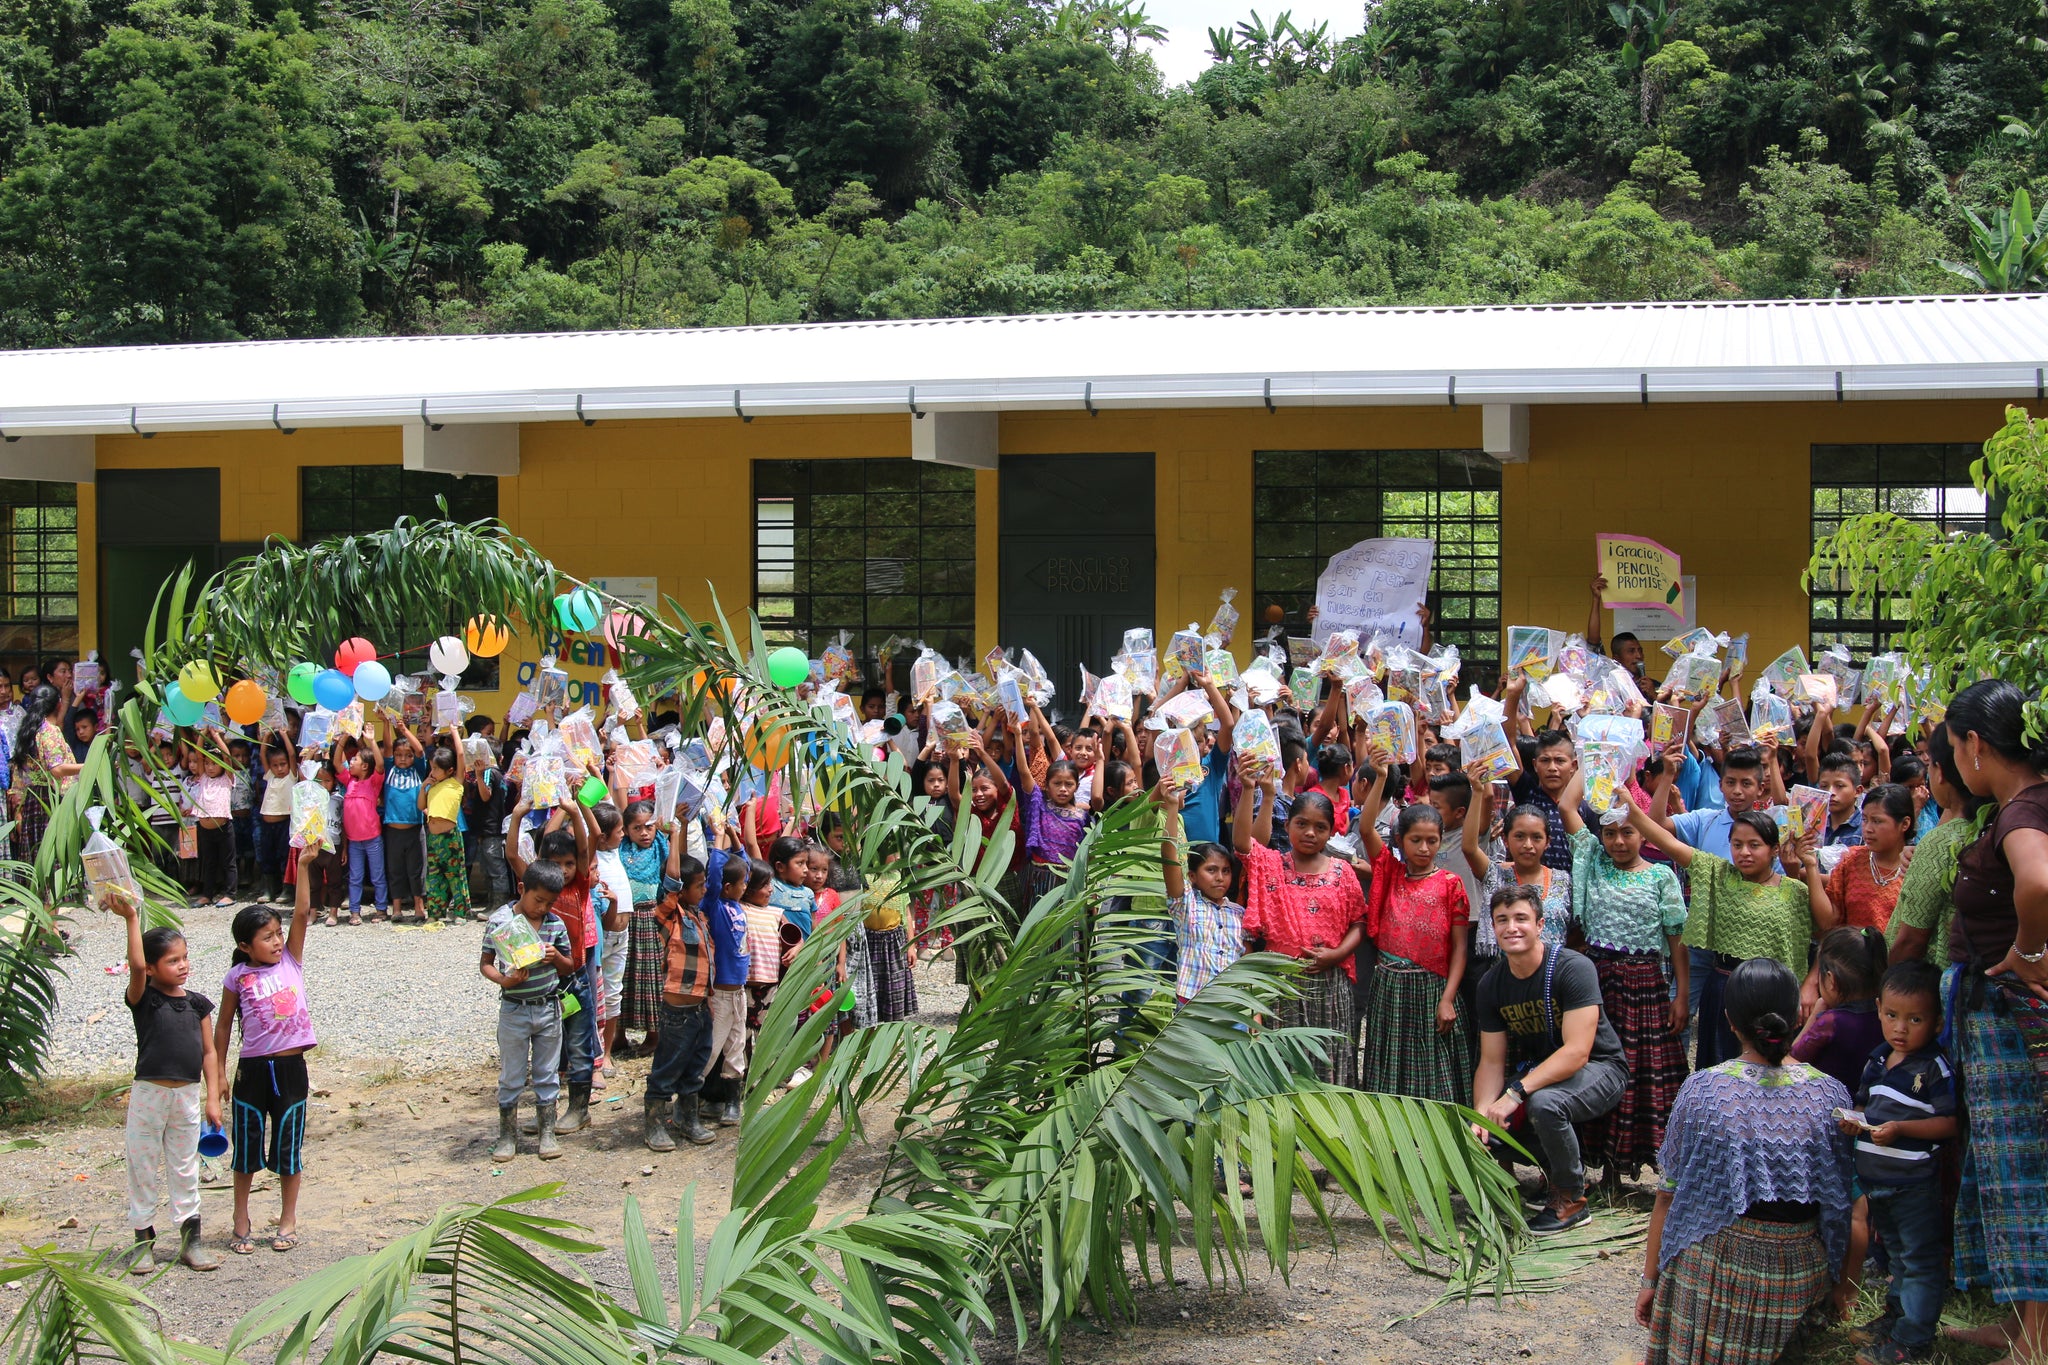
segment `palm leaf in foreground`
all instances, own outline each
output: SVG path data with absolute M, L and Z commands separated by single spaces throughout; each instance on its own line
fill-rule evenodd
M 63 1252 L 45 1245 L 22 1248 L 0 1265 L 0 1285 L 26 1289 L 26 1298 L 0 1332 L 0 1356 L 11 1365 L 52 1365 L 56 1362 L 118 1361 L 128 1365 L 181 1365 L 184 1361 L 214 1365 L 225 1358 L 221 1352 L 176 1341 L 164 1334 L 157 1314 L 146 1298 L 123 1278 L 110 1250 L 93 1253 Z

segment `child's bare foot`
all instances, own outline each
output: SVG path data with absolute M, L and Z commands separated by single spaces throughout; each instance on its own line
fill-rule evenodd
M 1997 1322 L 1970 1328 L 1944 1326 L 1940 1331 L 1946 1339 L 1986 1349 L 2007 1349 L 2020 1334 L 2021 1326 L 2017 1313 L 2011 1313 Z

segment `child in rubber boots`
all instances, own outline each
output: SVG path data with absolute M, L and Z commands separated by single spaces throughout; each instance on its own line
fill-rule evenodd
M 184 988 L 191 967 L 186 939 L 178 929 L 169 926 L 142 931 L 137 904 L 115 896 L 112 908 L 127 922 L 128 1002 L 136 1031 L 138 1049 L 134 1083 L 129 1096 L 125 1143 L 130 1221 L 135 1241 L 124 1257 L 131 1275 L 147 1275 L 159 1261 L 177 1260 L 197 1272 L 218 1269 L 221 1260 L 201 1245 L 199 1145 L 202 1117 L 217 1130 L 221 1126 L 220 1065 L 206 1022 L 213 1002 Z M 159 1198 L 166 1194 L 180 1234 L 175 1258 L 156 1249 L 154 1217 Z
M 673 1097 L 675 1132 L 694 1145 L 713 1143 L 715 1135 L 702 1123 L 699 1111 L 704 1075 L 710 1060 L 711 1022 L 709 1005 L 714 975 L 714 951 L 710 929 L 701 907 L 707 888 L 706 868 L 693 857 L 683 855 L 671 861 L 671 872 L 663 876 L 654 915 L 666 945 L 666 968 L 662 989 L 658 1042 L 645 1093 L 645 1142 L 652 1151 L 675 1150 L 668 1122 Z
M 487 921 L 479 974 L 500 988 L 500 1008 L 497 1029 L 500 1057 L 498 1137 L 489 1154 L 494 1161 L 507 1161 L 517 1155 L 517 1105 L 523 1091 L 530 1083 L 537 1101 L 538 1155 L 545 1161 L 562 1155 L 556 1132 L 563 1033 L 560 1003 L 562 980 L 572 969 L 568 932 L 552 910 L 567 880 L 561 868 L 550 861 L 535 860 L 522 873 L 520 899 L 497 909 Z M 537 961 L 516 967 L 500 958 L 498 943 L 521 917 L 542 947 Z

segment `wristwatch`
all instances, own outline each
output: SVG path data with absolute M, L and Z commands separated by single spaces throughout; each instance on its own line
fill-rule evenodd
M 1517 1079 L 1508 1083 L 1503 1093 L 1514 1095 L 1519 1102 L 1524 1103 L 1528 1102 L 1528 1094 L 1521 1081 Z

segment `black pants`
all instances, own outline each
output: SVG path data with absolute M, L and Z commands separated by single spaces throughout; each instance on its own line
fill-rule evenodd
M 202 824 L 196 828 L 198 876 L 200 895 L 209 900 L 228 895 L 234 888 L 235 841 L 231 823 L 212 828 Z
M 710 1059 L 711 1024 L 708 1007 L 702 1004 L 680 1007 L 663 1002 L 660 1008 L 658 1042 L 645 1093 L 648 1103 L 664 1102 L 672 1096 L 696 1095 L 703 1087 L 705 1071 Z

